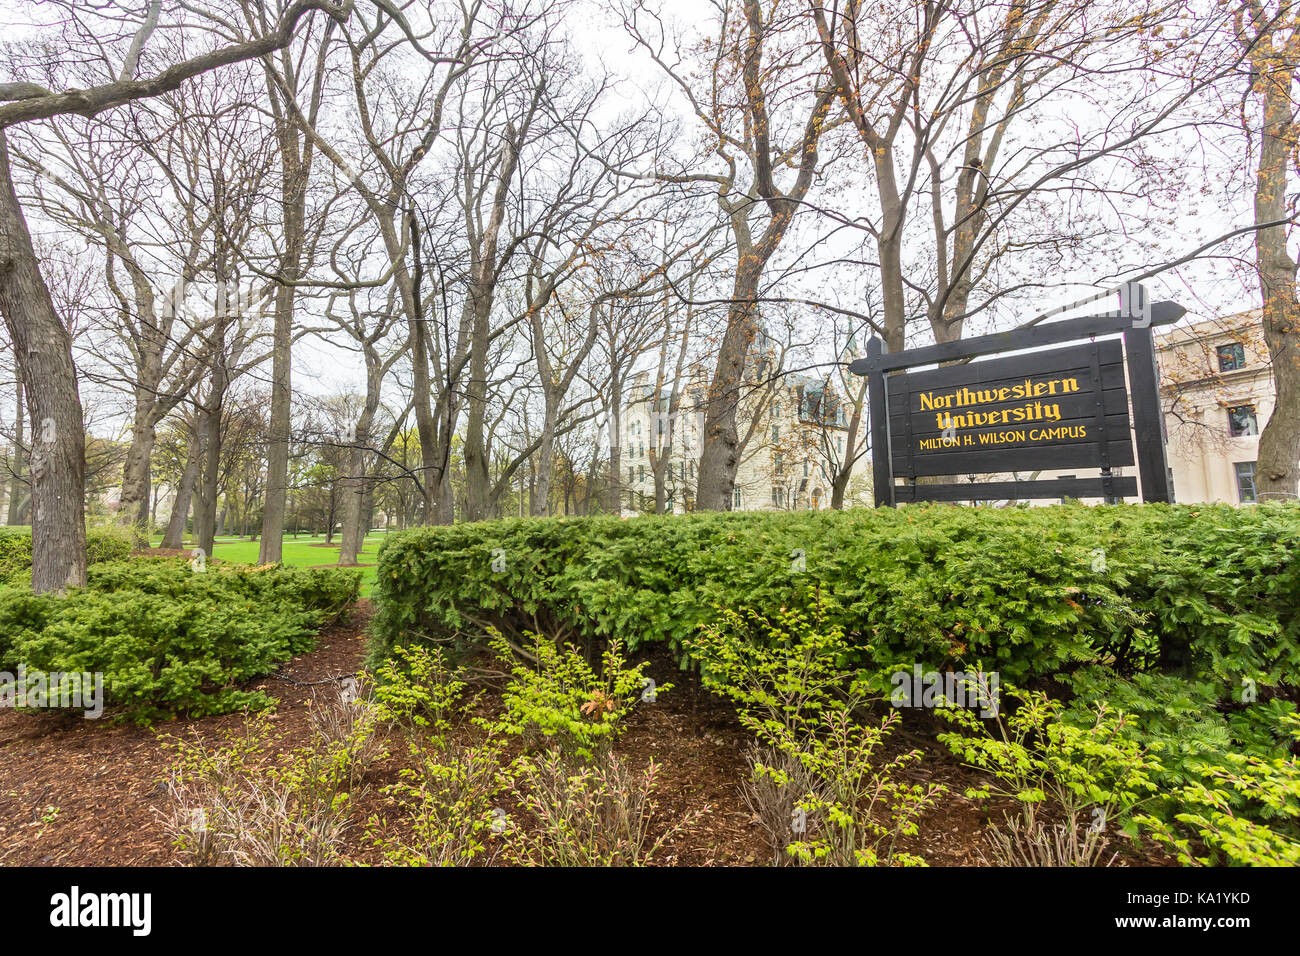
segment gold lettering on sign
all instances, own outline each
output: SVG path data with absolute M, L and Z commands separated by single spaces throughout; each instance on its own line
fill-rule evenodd
M 935 411 L 937 427 L 945 431 L 978 427 L 1060 421 L 1061 415 L 1059 403 L 1041 400 L 1081 392 L 1078 378 L 1073 377 L 1037 381 L 1026 379 L 1023 383 L 995 388 L 974 389 L 964 386 L 952 392 L 919 392 L 921 411 Z M 1001 409 L 981 410 L 977 407 L 1012 402 L 1023 401 L 1021 405 Z M 1041 431 L 1040 438 L 1050 440 L 1046 430 Z M 970 409 L 955 414 L 953 409 Z M 1025 440 L 1021 437 L 1002 441 Z

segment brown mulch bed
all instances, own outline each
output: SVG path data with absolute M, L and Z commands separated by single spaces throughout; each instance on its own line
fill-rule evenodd
M 167 865 L 181 862 L 159 822 L 167 806 L 166 781 L 171 757 L 161 741 L 178 735 L 216 745 L 244 722 L 242 714 L 164 722 L 154 728 L 0 710 L 0 757 L 6 769 L 0 789 L 0 865 Z M 648 707 L 637 707 L 615 749 L 638 768 L 653 758 L 660 769 L 656 799 L 660 826 L 689 817 L 694 821 L 669 839 L 659 859 L 682 865 L 766 865 L 771 856 L 761 829 L 746 807 L 738 788 L 746 773 L 745 754 L 748 738 L 729 705 L 703 688 L 694 675 L 678 671 L 664 648 L 653 653 L 648 674 L 675 686 Z M 886 744 L 886 756 L 919 747 L 926 757 L 907 771 L 911 782 L 945 784 L 951 791 L 921 820 L 921 833 L 902 847 L 936 865 L 973 865 L 981 828 L 1000 808 L 964 798 L 962 790 L 981 781 L 934 740 L 930 714 L 910 714 Z M 280 699 L 273 717 L 277 751 L 286 751 L 310 742 L 309 710 L 314 697 L 338 678 L 358 672 L 366 652 L 365 627 L 373 608 L 362 600 L 350 617 L 322 633 L 317 649 L 287 663 L 278 674 L 249 684 Z M 367 775 L 368 790 L 355 802 L 355 819 L 362 821 L 375 814 L 388 820 L 387 833 L 401 812 L 381 789 L 398 778 L 403 745 L 393 740 L 390 756 L 376 764 Z M 358 825 L 346 855 L 373 864 L 381 860 Z M 1135 865 L 1169 863 L 1157 855 L 1143 856 L 1125 848 L 1125 861 Z
M 158 812 L 166 808 L 166 781 L 171 755 L 163 748 L 161 737 L 184 735 L 218 743 L 226 732 L 241 727 L 244 717 L 238 714 L 165 722 L 149 728 L 102 719 L 94 720 L 0 710 L 0 759 L 6 769 L 0 788 L 0 865 L 165 865 L 177 858 L 160 825 Z M 249 688 L 263 688 L 280 702 L 273 717 L 280 732 L 279 743 L 286 750 L 306 742 L 310 735 L 307 713 L 315 688 L 307 683 L 356 673 L 365 654 L 364 626 L 372 612 L 368 601 L 361 601 L 348 619 L 322 632 L 316 650 L 287 662 L 278 675 L 250 683 Z

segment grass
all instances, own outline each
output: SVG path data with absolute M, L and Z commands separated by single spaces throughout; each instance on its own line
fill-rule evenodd
M 333 544 L 326 546 L 324 536 L 294 538 L 287 534 L 283 540 L 282 552 L 283 564 L 306 567 L 337 564 L 340 551 L 337 535 Z M 228 536 L 215 538 L 212 560 L 255 565 L 258 560 L 260 541 Z M 366 537 L 358 562 L 371 567 L 362 567 L 361 597 L 368 597 L 375 582 L 378 547 L 386 537 L 382 533 Z M 157 535 L 152 543 L 156 546 L 160 543 L 161 535 Z

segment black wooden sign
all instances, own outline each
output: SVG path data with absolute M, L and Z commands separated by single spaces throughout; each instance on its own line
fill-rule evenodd
M 1141 317 L 1112 314 L 1075 319 L 894 354 L 883 353 L 878 338 L 868 342 L 868 357 L 852 363 L 851 371 L 868 375 L 877 505 L 891 505 L 901 501 L 1077 497 L 1121 498 L 1138 495 L 1138 482 L 1133 476 L 1114 476 L 1113 467 L 1139 464 L 1144 500 L 1169 501 L 1158 384 L 1150 326 L 1173 322 L 1185 312 L 1179 305 L 1157 302 Z M 1033 481 L 973 482 L 981 474 L 1064 469 L 1099 469 L 1098 477 Z M 960 359 L 1081 339 L 1094 339 L 1083 344 L 975 362 Z M 905 368 L 939 361 L 958 362 L 923 372 L 905 372 Z M 1096 334 L 1122 332 L 1125 338 L 1095 341 Z M 915 482 L 942 476 L 957 478 L 950 483 Z M 1132 391 L 1133 427 L 1126 369 Z

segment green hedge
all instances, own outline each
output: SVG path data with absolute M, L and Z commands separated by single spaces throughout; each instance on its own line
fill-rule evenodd
M 32 567 L 32 547 L 31 528 L 23 526 L 10 527 L 0 527 L 0 588 Z M 107 526 L 88 530 L 86 548 L 88 565 L 100 562 L 122 560 L 129 557 L 133 548 L 133 533 L 128 529 Z
M 998 509 L 931 506 L 806 513 L 734 513 L 634 518 L 524 519 L 416 529 L 392 536 L 380 550 L 372 658 L 383 659 L 394 644 L 449 635 L 477 636 L 487 624 L 515 632 L 535 627 L 589 639 L 619 636 L 631 647 L 662 640 L 680 652 L 684 640 L 722 608 L 750 607 L 762 613 L 807 603 L 819 591 L 848 633 L 870 651 L 861 662 L 883 674 L 897 666 L 981 663 L 1013 682 L 1101 661 L 1124 673 L 1153 667 L 1233 684 L 1248 676 L 1263 685 L 1296 684 L 1300 657 L 1300 508 L 1286 504 L 1254 507 L 1132 505 L 1103 507 L 1068 506 Z
M 277 664 L 312 648 L 317 631 L 344 612 L 357 598 L 360 570 L 276 567 L 211 566 L 199 574 L 183 559 L 142 559 L 96 564 L 88 569 L 88 587 L 70 590 L 66 597 L 33 594 L 30 588 L 14 584 L 0 590 L 0 669 L 15 675 L 20 664 L 28 671 L 103 673 L 106 704 L 121 706 L 126 717 L 142 722 L 177 712 L 196 716 L 267 704 L 265 693 L 241 691 L 234 685 L 271 672 Z

